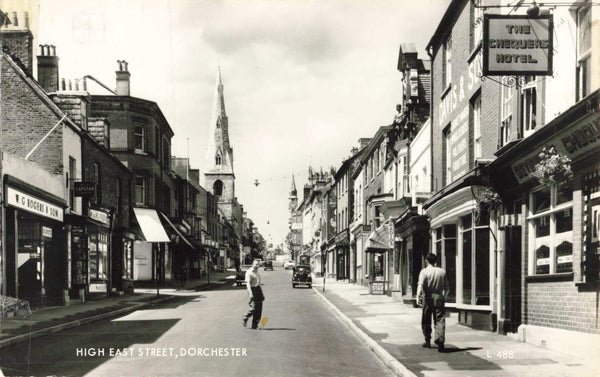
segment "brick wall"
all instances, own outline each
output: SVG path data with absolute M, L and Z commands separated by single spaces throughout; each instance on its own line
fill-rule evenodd
M 442 81 L 444 62 L 444 50 L 443 45 L 448 36 L 440 38 L 433 46 L 433 59 L 432 68 L 433 86 L 432 90 L 433 112 L 433 134 L 432 147 L 433 155 L 443 157 L 434 160 L 433 173 L 434 177 L 433 187 L 434 191 L 442 190 L 444 179 L 445 149 L 443 145 L 443 131 L 451 124 L 451 131 L 457 126 L 456 119 L 464 108 L 469 108 L 469 133 L 467 160 L 467 170 L 473 167 L 473 129 L 472 100 L 481 94 L 481 158 L 492 158 L 494 153 L 497 149 L 498 127 L 499 87 L 497 83 L 487 80 L 482 82 L 478 75 L 481 69 L 480 50 L 474 49 L 471 40 L 473 22 L 470 2 L 465 1 L 460 8 L 455 21 L 449 34 L 452 38 L 451 61 L 452 61 L 451 86 L 442 87 Z M 453 178 L 458 177 L 455 173 Z
M 129 216 L 131 205 L 131 190 L 133 177 L 133 173 L 128 169 L 119 161 L 111 155 L 109 151 L 95 142 L 91 137 L 82 137 L 83 161 L 82 160 L 83 169 L 82 177 L 83 181 L 94 181 L 94 163 L 100 167 L 100 176 L 101 180 L 99 189 L 100 197 L 96 204 L 102 207 L 111 209 L 115 216 L 115 226 L 129 228 Z M 120 208 L 117 194 L 120 190 L 121 196 Z M 93 197 L 89 204 L 94 205 Z M 116 189 L 118 184 L 120 184 L 120 189 Z
M 597 298 L 597 292 L 579 292 L 573 281 L 567 282 L 551 282 L 527 283 L 528 294 L 526 303 L 528 310 L 528 315 L 527 324 L 541 326 L 584 332 L 600 334 L 600 330 L 597 315 L 600 309 Z
M 9 57 L 3 56 L 0 59 L 0 70 L 1 78 L 0 86 L 2 137 L 0 142 L 3 150 L 20 157 L 25 157 L 45 135 L 61 118 L 41 99 L 43 94 L 37 93 L 27 84 L 12 64 L 8 62 Z M 62 129 L 60 125 L 36 150 L 28 160 L 36 162 L 46 170 L 57 175 L 63 173 L 63 136 Z

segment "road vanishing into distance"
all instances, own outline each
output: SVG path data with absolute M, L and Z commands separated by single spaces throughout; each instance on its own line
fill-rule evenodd
M 314 290 L 303 287 L 293 289 L 291 283 L 291 271 L 276 266 L 274 271 L 261 271 L 266 299 L 263 310 L 263 320 L 267 318 L 264 329 L 256 330 L 243 327 L 241 319 L 248 307 L 248 297 L 245 287 L 236 287 L 233 281 L 201 291 L 178 291 L 173 299 L 123 316 L 100 321 L 4 348 L 0 355 L 0 367 L 5 376 L 45 376 L 49 375 L 70 376 L 314 376 L 393 376 L 391 372 L 332 312 Z

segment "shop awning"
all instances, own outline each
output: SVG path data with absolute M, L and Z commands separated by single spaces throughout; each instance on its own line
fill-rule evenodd
M 146 242 L 171 242 L 163 226 L 155 209 L 141 208 L 133 208 L 137 221 L 140 227 Z
M 380 226 L 371 233 L 366 243 L 365 248 L 365 252 L 377 252 L 382 253 L 387 251 L 392 248 L 392 244 L 390 240 L 391 238 L 393 241 L 393 235 L 390 230 L 391 226 L 386 223 Z
M 183 241 L 193 250 L 195 250 L 196 249 L 194 245 L 188 240 L 187 236 L 180 231 L 170 220 L 166 215 L 159 211 L 159 213 L 162 217 L 172 229 L 180 238 Z

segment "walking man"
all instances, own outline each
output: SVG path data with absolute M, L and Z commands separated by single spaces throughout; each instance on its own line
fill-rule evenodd
M 441 268 L 436 266 L 437 256 L 430 252 L 426 257 L 427 263 L 426 267 L 420 271 L 418 282 L 417 295 L 417 304 L 423 308 L 421 325 L 425 340 L 423 347 L 427 348 L 431 347 L 430 341 L 431 341 L 432 328 L 431 323 L 433 318 L 435 325 L 435 343 L 438 347 L 438 352 L 444 352 L 445 332 L 445 301 L 449 292 L 449 286 L 445 271 Z
M 254 260 L 252 265 L 245 275 L 246 286 L 249 296 L 249 304 L 250 308 L 247 313 L 243 317 L 242 323 L 245 328 L 250 317 L 252 317 L 252 329 L 257 329 L 262 315 L 262 308 L 264 297 L 261 287 L 261 278 L 258 272 L 260 262 L 258 260 Z

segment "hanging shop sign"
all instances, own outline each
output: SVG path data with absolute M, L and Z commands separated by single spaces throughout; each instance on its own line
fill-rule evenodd
M 553 37 L 553 20 L 552 15 L 537 16 L 533 17 L 522 15 L 512 15 L 514 16 L 486 14 L 484 18 L 483 41 L 483 75 L 552 75 Z
M 79 197 L 91 197 L 95 195 L 95 183 L 93 182 L 74 182 L 73 185 L 73 190 L 74 194 L 72 195 Z
M 6 195 L 8 204 L 17 208 L 25 210 L 32 213 L 62 222 L 64 213 L 61 207 L 51 204 L 48 202 L 30 195 L 24 193 L 11 187 L 7 187 Z

